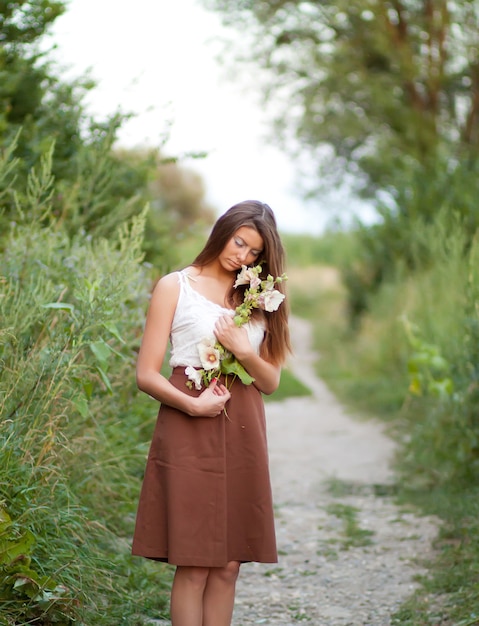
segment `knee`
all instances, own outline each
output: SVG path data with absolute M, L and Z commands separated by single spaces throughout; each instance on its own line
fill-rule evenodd
M 182 583 L 194 588 L 199 589 L 203 589 L 206 584 L 209 572 L 209 568 L 197 567 L 193 567 L 179 566 L 176 571 L 175 578 L 182 581 Z
M 220 568 L 216 568 L 212 570 L 212 574 L 220 581 L 226 584 L 230 585 L 235 584 L 239 574 L 240 564 L 238 561 L 231 561 L 224 567 Z

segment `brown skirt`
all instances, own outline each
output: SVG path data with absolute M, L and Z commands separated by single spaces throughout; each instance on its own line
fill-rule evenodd
M 226 412 L 215 418 L 193 417 L 166 405 L 161 405 L 148 457 L 139 503 L 132 549 L 132 554 L 184 566 L 223 567 L 230 561 L 276 563 L 277 559 L 271 491 L 269 474 L 264 407 L 261 393 L 252 385 L 246 386 L 236 379 L 231 388 L 232 396 L 226 407 Z M 185 384 L 187 380 L 182 367 L 174 369 L 169 382 L 190 395 L 199 395 L 198 391 L 188 389 Z

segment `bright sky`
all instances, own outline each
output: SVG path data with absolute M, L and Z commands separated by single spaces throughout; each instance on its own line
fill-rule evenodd
M 169 139 L 164 149 L 169 154 L 199 151 L 209 153 L 205 159 L 184 162 L 201 174 L 206 184 L 207 198 L 220 213 L 239 201 L 254 198 L 271 204 L 282 231 L 319 233 L 331 215 L 324 207 L 311 205 L 307 209 L 294 190 L 294 166 L 287 156 L 266 142 L 267 114 L 261 107 L 253 75 L 250 89 L 244 78 L 236 82 L 225 79 L 225 70 L 215 58 L 219 46 L 211 41 L 224 32 L 217 14 L 205 10 L 194 0 L 69 0 L 66 13 L 54 23 L 52 37 L 58 48 L 57 57 L 76 77 L 89 69 L 98 86 L 88 96 L 88 109 L 97 116 L 106 116 L 118 110 L 137 114 L 120 132 L 120 144 L 128 146 L 159 146 L 169 127 Z

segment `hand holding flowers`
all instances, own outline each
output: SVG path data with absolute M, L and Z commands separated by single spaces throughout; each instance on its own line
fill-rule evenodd
M 235 308 L 234 322 L 236 326 L 240 327 L 249 322 L 254 309 L 260 309 L 269 312 L 276 312 L 286 296 L 276 289 L 275 285 L 288 279 L 286 275 L 274 278 L 269 274 L 266 279 L 260 279 L 262 269 L 260 264 L 254 267 L 243 266 L 234 284 L 235 289 L 241 285 L 249 285 L 245 290 L 243 302 Z M 204 339 L 197 345 L 202 369 L 196 369 L 190 366 L 184 370 L 188 378 L 187 385 L 192 387 L 194 383 L 195 389 L 201 389 L 202 385 L 208 386 L 213 378 L 217 377 L 221 374 L 238 376 L 244 384 L 250 384 L 255 381 L 246 371 L 233 354 L 226 349 L 222 344 L 213 337 Z

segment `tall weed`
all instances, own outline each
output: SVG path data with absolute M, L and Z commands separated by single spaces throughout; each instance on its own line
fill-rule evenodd
M 412 417 L 405 450 L 405 466 L 419 479 L 430 485 L 459 481 L 474 482 L 479 478 L 479 425 L 476 418 L 478 395 L 478 370 L 477 366 L 479 273 L 479 243 L 477 237 L 466 246 L 469 236 L 458 221 L 447 233 L 441 223 L 429 226 L 429 242 L 436 262 L 433 268 L 414 277 L 415 293 L 410 305 L 409 317 L 417 327 L 417 338 L 435 348 L 430 357 L 423 360 L 422 371 L 449 385 L 443 387 L 443 393 L 436 393 L 440 388 L 412 390 L 406 401 L 405 414 Z M 438 355 L 443 362 L 442 372 L 438 373 Z M 410 353 L 414 358 L 414 345 L 410 345 Z
M 409 504 L 414 503 L 427 513 L 439 516 L 443 521 L 435 547 L 437 556 L 417 592 L 392 618 L 394 624 L 429 625 L 435 623 L 476 624 L 479 598 L 477 583 L 479 556 L 478 498 L 479 462 L 479 422 L 476 415 L 479 402 L 479 237 L 470 232 L 462 219 L 440 215 L 433 220 L 417 222 L 414 236 L 403 243 L 408 245 L 407 253 L 413 264 L 406 264 L 402 258 L 396 258 L 386 279 L 366 295 L 368 306 L 356 328 L 351 328 L 345 291 L 320 291 L 314 281 L 300 298 L 301 308 L 315 324 L 316 347 L 321 354 L 317 369 L 341 399 L 358 411 L 384 417 L 398 441 L 396 464 L 400 497 Z M 297 290 L 292 289 L 294 310 Z
M 149 269 L 142 264 L 142 241 L 145 211 L 115 231 L 108 240 L 83 234 L 69 235 L 51 212 L 51 190 L 55 189 L 46 159 L 39 171 L 32 173 L 27 193 L 17 199 L 18 219 L 10 224 L 0 257 L 0 418 L 0 599 L 5 623 L 24 624 L 28 622 L 69 624 L 75 621 L 91 624 L 141 623 L 141 615 L 162 613 L 165 601 L 161 594 L 162 567 L 156 568 L 157 584 L 152 583 L 153 571 L 148 565 L 131 560 L 128 547 L 146 449 L 145 414 L 154 412 L 154 404 L 137 398 L 133 367 L 150 286 Z
M 414 239 L 410 243 L 409 255 L 413 258 L 420 257 L 427 246 L 430 263 L 413 273 L 399 260 L 395 266 L 395 271 L 377 292 L 369 295 L 369 310 L 362 318 L 360 328 L 351 332 L 347 315 L 339 315 L 337 300 L 330 303 L 336 313 L 329 319 L 323 315 L 327 325 L 318 324 L 316 335 L 323 357 L 318 365 L 320 372 L 343 398 L 366 411 L 370 410 L 391 417 L 400 416 L 394 427 L 402 429 L 403 446 L 402 469 L 417 480 L 431 484 L 457 479 L 472 480 L 479 477 L 478 454 L 479 426 L 475 417 L 478 398 L 479 290 L 479 246 L 477 237 L 472 239 L 460 220 L 441 214 L 434 222 L 418 224 Z M 418 355 L 418 347 L 409 343 L 407 328 L 416 327 L 416 340 L 431 347 L 428 359 L 421 366 L 424 375 L 429 370 L 434 376 L 433 354 L 440 355 L 445 369 L 441 376 L 451 381 L 455 393 L 438 396 L 429 394 L 427 388 L 413 390 L 411 363 Z

